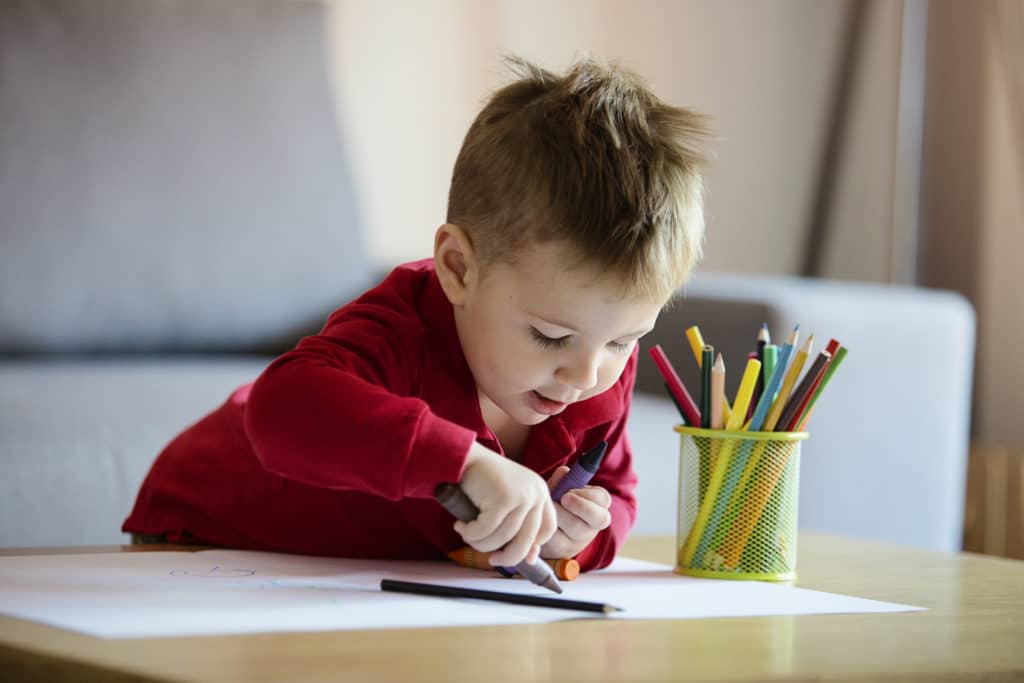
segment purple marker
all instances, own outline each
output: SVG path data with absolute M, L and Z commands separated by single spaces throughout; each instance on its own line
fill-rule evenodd
M 602 440 L 598 445 L 583 454 L 566 474 L 558 483 L 552 493 L 552 499 L 556 502 L 560 502 L 565 493 L 572 489 L 582 488 L 587 485 L 597 471 L 606 452 L 607 442 Z
M 596 473 L 606 452 L 607 442 L 602 440 L 598 445 L 583 454 L 558 483 L 551 493 L 552 499 L 558 503 L 569 490 L 585 487 Z M 498 571 L 508 577 L 512 576 L 516 573 L 514 567 L 497 567 Z

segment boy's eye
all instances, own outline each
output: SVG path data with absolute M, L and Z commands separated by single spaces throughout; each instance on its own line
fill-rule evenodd
M 568 343 L 569 339 L 568 335 L 558 338 L 554 338 L 544 335 L 534 327 L 530 327 L 530 333 L 534 340 L 544 348 L 559 348 Z
M 623 342 L 612 341 L 607 344 L 613 351 L 620 352 L 624 352 L 632 350 L 633 341 L 623 343 Z

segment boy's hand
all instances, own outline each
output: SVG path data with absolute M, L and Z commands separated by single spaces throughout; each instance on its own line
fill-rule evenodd
M 556 530 L 555 508 L 550 498 L 550 492 L 542 478 L 533 471 L 475 442 L 469 452 L 460 485 L 465 493 L 481 511 L 473 522 L 457 521 L 454 526 L 456 532 L 472 547 L 483 552 L 494 552 L 490 559 L 492 565 L 513 566 L 525 559 L 535 562 L 540 550 L 540 545 L 546 542 Z
M 563 495 L 560 503 L 555 505 L 556 509 L 558 529 L 548 542 L 541 547 L 541 557 L 553 559 L 573 557 L 586 547 L 600 531 L 608 527 L 611 521 L 610 507 L 612 498 L 608 491 L 600 486 L 589 486 L 579 489 L 571 489 Z M 568 467 L 562 466 L 557 469 L 548 481 L 549 487 L 552 491 L 561 478 L 569 471 Z

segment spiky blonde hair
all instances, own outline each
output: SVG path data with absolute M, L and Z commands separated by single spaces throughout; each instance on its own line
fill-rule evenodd
M 574 63 L 561 77 L 514 56 L 505 59 L 517 78 L 493 94 L 470 127 L 455 164 L 449 196 L 447 222 L 459 225 L 469 236 L 482 263 L 513 262 L 519 249 L 532 242 L 564 240 L 580 249 L 580 260 L 619 274 L 630 293 L 664 296 L 676 290 L 686 279 L 701 256 L 704 232 L 702 168 L 706 161 L 697 146 L 708 137 L 706 117 L 688 109 L 667 105 L 655 96 L 639 76 L 625 69 L 586 58 Z

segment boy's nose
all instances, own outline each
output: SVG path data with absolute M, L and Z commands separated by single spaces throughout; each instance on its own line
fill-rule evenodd
M 588 354 L 573 358 L 571 363 L 566 364 L 556 371 L 556 378 L 560 381 L 573 387 L 580 391 L 586 391 L 596 386 L 598 379 L 599 360 L 596 354 Z

